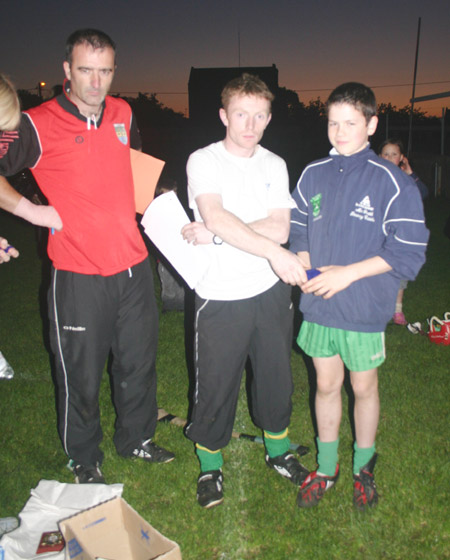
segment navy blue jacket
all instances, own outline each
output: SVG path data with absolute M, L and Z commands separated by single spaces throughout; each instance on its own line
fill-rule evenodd
M 333 148 L 329 157 L 310 163 L 303 172 L 293 193 L 297 207 L 291 211 L 290 251 L 309 251 L 312 268 L 330 265 L 348 265 L 379 255 L 392 267 L 391 271 L 357 281 L 328 300 L 309 294 L 302 294 L 300 308 L 305 320 L 326 326 L 361 332 L 382 332 L 393 314 L 400 279 L 414 280 L 425 261 L 425 254 L 429 233 L 425 225 L 422 203 L 419 190 L 407 175 L 393 164 L 379 157 L 368 147 L 352 156 L 341 156 Z

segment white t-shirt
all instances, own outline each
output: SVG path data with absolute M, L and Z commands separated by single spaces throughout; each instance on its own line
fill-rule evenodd
M 189 203 L 194 212 L 196 221 L 202 221 L 195 200 L 200 194 L 221 194 L 224 208 L 246 223 L 266 218 L 270 209 L 293 208 L 293 201 L 289 192 L 289 183 L 287 169 L 284 160 L 261 146 L 258 146 L 253 156 L 249 158 L 235 156 L 226 150 L 221 140 L 195 152 L 190 156 L 187 165 Z M 203 299 L 224 300 L 236 300 L 249 298 L 264 292 L 274 285 L 278 280 L 267 259 L 256 256 L 236 248 L 224 242 L 222 245 L 207 245 L 211 255 L 211 264 L 202 280 L 196 285 L 196 291 Z

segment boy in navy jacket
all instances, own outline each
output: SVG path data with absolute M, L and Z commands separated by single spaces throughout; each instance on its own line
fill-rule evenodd
M 344 367 L 348 367 L 355 398 L 354 416 L 356 437 L 353 468 L 354 484 L 354 505 L 360 510 L 376 505 L 378 498 L 373 472 L 376 460 L 375 439 L 379 416 L 378 378 L 377 369 L 385 360 L 384 330 L 393 313 L 400 278 L 414 280 L 423 264 L 428 237 L 420 194 L 415 186 L 396 166 L 378 157 L 370 148 L 368 140 L 377 128 L 376 101 L 371 89 L 359 83 L 346 83 L 334 89 L 327 102 L 329 140 L 333 147 L 328 158 L 311 163 L 301 175 L 293 195 L 297 208 L 292 211 L 290 241 L 290 249 L 299 255 L 306 268 L 318 269 L 321 273 L 302 285 L 301 310 L 304 318 L 297 341 L 307 355 L 312 356 L 317 376 L 316 411 L 318 430 L 318 468 L 307 477 L 300 489 L 297 501 L 298 507 L 310 507 L 318 504 L 326 491 L 334 485 L 339 476 L 338 449 L 341 414 L 341 389 L 344 379 Z

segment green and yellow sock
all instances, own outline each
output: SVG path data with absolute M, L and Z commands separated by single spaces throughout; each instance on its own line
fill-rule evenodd
M 339 438 L 332 442 L 323 442 L 317 437 L 318 456 L 317 457 L 318 467 L 317 471 L 327 476 L 331 477 L 335 475 L 336 468 L 338 461 L 338 454 Z
M 223 462 L 223 458 L 221 450 L 212 451 L 207 448 L 197 443 L 195 445 L 196 449 L 196 453 L 199 459 L 201 472 L 221 469 Z
M 273 458 L 282 455 L 289 450 L 290 446 L 290 441 L 288 437 L 288 428 L 279 433 L 275 433 L 264 430 L 264 441 L 267 452 L 270 458 Z

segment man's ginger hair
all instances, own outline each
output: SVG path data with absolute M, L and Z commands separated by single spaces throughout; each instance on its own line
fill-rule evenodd
M 274 96 L 265 83 L 257 76 L 248 73 L 244 73 L 239 77 L 235 78 L 228 82 L 222 91 L 221 95 L 222 107 L 226 110 L 231 98 L 235 95 L 244 95 L 260 97 L 267 99 L 271 104 L 274 99 Z

